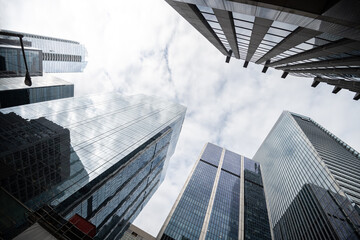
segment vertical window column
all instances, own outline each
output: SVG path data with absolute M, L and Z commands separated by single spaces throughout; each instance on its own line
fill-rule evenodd
M 221 156 L 214 182 L 212 191 L 209 202 L 203 225 L 199 239 L 201 240 L 205 240 L 209 223 L 212 210 L 217 189 L 221 171 L 221 169 L 223 162 L 225 153 L 225 149 L 223 148 L 221 155 Z

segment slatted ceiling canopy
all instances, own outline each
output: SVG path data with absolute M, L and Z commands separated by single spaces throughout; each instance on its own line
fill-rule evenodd
M 341 79 L 354 82 L 359 81 L 357 69 L 359 65 L 358 60 L 360 56 L 360 32 L 358 28 L 360 20 L 357 10 L 360 6 L 360 2 L 356 0 L 321 0 L 316 2 L 308 0 L 303 1 L 289 0 L 224 0 L 203 2 L 194 0 L 167 0 L 170 5 L 183 6 L 184 10 L 190 6 L 196 16 L 200 16 L 194 27 L 208 39 L 226 58 L 226 62 L 230 61 L 230 56 L 244 60 L 244 68 L 251 62 L 264 65 L 262 72 L 266 73 L 269 67 L 286 71 L 281 75 L 284 79 L 288 74 L 295 76 L 311 78 L 320 77 L 331 79 Z M 187 17 L 182 11 L 178 12 L 192 24 L 194 17 Z

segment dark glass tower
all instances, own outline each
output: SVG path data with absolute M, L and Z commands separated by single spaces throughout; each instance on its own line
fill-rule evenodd
M 359 214 L 360 196 L 360 157 L 359 153 L 310 118 L 290 112 L 284 111 L 260 147 L 253 159 L 261 163 L 265 186 L 265 190 L 270 213 L 271 223 L 275 239 L 360 239 L 360 218 Z
M 157 238 L 162 240 L 203 239 L 271 239 L 270 229 L 261 173 L 259 164 L 249 159 L 208 142 L 205 147 L 194 167 L 174 205 L 163 226 L 159 233 Z
M 0 159 L 2 165 L 7 165 L 12 171 L 9 182 L 1 183 L 4 188 L 15 183 L 19 188 L 19 197 L 27 207 L 36 210 L 47 205 L 66 220 L 83 219 L 96 226 L 96 239 L 118 239 L 129 225 L 133 221 L 164 179 L 167 164 L 175 149 L 185 115 L 186 107 L 159 99 L 140 95 L 128 97 L 124 97 L 116 93 L 107 93 L 88 96 L 63 99 L 2 109 L 0 113 L 18 120 L 14 121 L 8 117 L 2 119 L 1 139 L 8 143 Z M 21 189 L 33 189 L 31 184 L 39 185 L 40 190 L 22 197 Z M 60 129 L 68 135 L 57 136 L 54 132 Z M 46 159 L 60 158 L 63 165 Z M 51 179 L 51 184 L 38 184 L 47 183 L 47 179 Z M 57 172 L 66 173 L 58 177 Z M 51 139 L 58 136 L 58 142 Z M 12 179 L 14 175 L 18 176 L 16 181 Z M 14 127 L 19 126 L 19 131 Z M 12 224 L 11 218 L 8 222 Z
M 358 14 L 360 3 L 355 0 L 300 1 L 294 0 L 285 1 L 259 0 L 224 0 L 210 1 L 188 0 L 165 0 L 226 57 L 226 62 L 229 62 L 231 57 L 245 60 L 244 67 L 248 66 L 249 62 L 264 65 L 263 72 L 267 71 L 269 66 L 283 71 L 283 79 L 289 74 L 299 76 L 314 78 L 313 87 L 317 86 L 321 81 L 334 86 L 333 93 L 337 93 L 343 88 L 355 92 L 354 100 L 360 99 L 360 33 L 358 29 L 360 18 Z

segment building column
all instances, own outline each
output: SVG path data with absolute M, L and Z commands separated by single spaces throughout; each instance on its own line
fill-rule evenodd
M 283 70 L 286 72 L 293 73 L 307 73 L 316 75 L 319 74 L 334 74 L 338 75 L 343 74 L 351 75 L 356 77 L 360 77 L 360 68 L 330 68 L 326 69 L 299 69 L 301 70 L 295 69 L 296 70 L 291 69 L 287 69 Z
M 212 192 L 210 197 L 208 206 L 204 221 L 199 239 L 200 240 L 205 240 L 210 219 L 214 201 L 216 194 L 218 184 L 220 176 L 225 153 L 225 148 L 223 148 L 217 171 L 214 182 Z
M 298 61 L 325 56 L 342 53 L 349 52 L 360 49 L 360 42 L 348 39 L 340 39 L 338 41 L 321 46 L 311 49 L 283 59 L 273 62 L 269 63 L 268 66 L 272 67 Z
M 276 69 L 284 70 L 287 69 L 297 69 L 306 68 L 325 67 L 329 67 L 346 66 L 350 66 L 348 65 L 355 66 L 360 66 L 360 57 L 358 56 L 356 57 L 352 57 L 337 59 L 319 61 L 304 63 L 276 67 Z
M 244 172 L 244 156 L 241 156 L 241 162 L 240 181 L 240 198 L 239 217 L 239 228 L 238 239 L 240 240 L 244 240 L 244 178 L 245 180 Z
M 266 19 L 263 18 L 255 17 L 255 19 L 252 31 L 249 45 L 245 61 L 249 62 L 268 31 L 274 21 Z
M 235 57 L 235 58 L 240 59 L 240 53 L 239 55 L 238 45 L 234 23 L 233 17 L 231 12 L 214 8 L 213 10 L 216 17 L 219 23 L 230 46 Z
M 170 0 L 166 0 L 167 3 L 172 7 L 198 31 L 209 41 L 223 54 L 228 57 L 228 52 L 227 50 L 211 27 L 195 5 L 182 2 L 179 2 Z

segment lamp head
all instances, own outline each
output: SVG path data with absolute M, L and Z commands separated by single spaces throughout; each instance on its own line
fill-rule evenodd
M 31 78 L 29 73 L 30 72 L 26 71 L 25 79 L 24 83 L 28 86 L 31 86 L 32 84 Z

